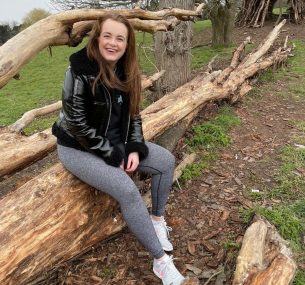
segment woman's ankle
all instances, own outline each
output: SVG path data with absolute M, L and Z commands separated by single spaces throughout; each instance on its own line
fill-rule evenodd
M 163 216 L 159 216 L 151 215 L 151 219 L 154 221 L 159 222 L 163 220 Z
M 162 262 L 166 260 L 168 256 L 165 252 L 163 256 L 159 258 L 155 258 L 156 261 L 158 262 Z

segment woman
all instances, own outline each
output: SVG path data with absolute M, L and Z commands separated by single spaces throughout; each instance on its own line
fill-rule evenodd
M 53 134 L 57 137 L 59 158 L 67 170 L 86 183 L 110 195 L 119 202 L 123 216 L 129 228 L 154 257 L 153 270 L 165 285 L 170 284 L 175 285 L 182 284 L 184 279 L 173 263 L 172 256 L 168 256 L 164 250 L 170 251 L 174 248 L 168 238 L 168 229 L 163 216 L 172 181 L 174 168 L 174 158 L 172 154 L 160 146 L 144 141 L 141 120 L 139 113 L 139 107 L 141 91 L 141 82 L 136 58 L 135 37 L 133 29 L 127 19 L 120 15 L 108 14 L 95 23 L 86 47 L 70 57 L 70 66 L 66 73 L 62 97 L 63 107 L 58 120 L 53 126 Z M 137 170 L 152 175 L 151 191 L 152 195 L 152 215 L 150 216 L 138 190 L 129 174 Z

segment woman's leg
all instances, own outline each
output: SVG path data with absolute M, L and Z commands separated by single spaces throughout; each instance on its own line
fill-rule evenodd
M 154 230 L 148 211 L 136 186 L 132 180 L 123 170 L 118 167 L 113 167 L 108 165 L 101 159 L 90 153 L 59 145 L 57 146 L 59 158 L 68 171 L 69 171 L 81 180 L 97 189 L 110 195 L 119 202 L 123 216 L 129 228 L 143 245 L 155 258 L 159 258 L 163 256 L 164 252 Z
M 141 172 L 147 173 L 152 175 L 152 181 L 151 183 L 152 187 L 151 191 L 152 197 L 152 214 L 159 217 L 164 215 L 165 210 L 165 206 L 168 199 L 172 183 L 174 171 L 175 163 L 175 158 L 169 151 L 162 147 L 158 145 L 149 142 L 145 142 L 149 149 L 149 155 L 145 159 L 140 162 L 138 169 Z

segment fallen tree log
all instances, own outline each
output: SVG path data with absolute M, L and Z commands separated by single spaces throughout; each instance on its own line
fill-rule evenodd
M 33 109 L 24 113 L 24 115 L 18 120 L 13 124 L 8 127 L 8 131 L 15 132 L 19 133 L 35 119 L 35 118 L 60 110 L 62 106 L 62 103 L 63 102 L 59 101 L 52 104 L 39 108 Z
M 49 268 L 54 264 L 61 262 L 85 251 L 98 241 L 112 234 L 118 230 L 117 223 L 118 209 L 116 203 L 105 195 L 98 195 L 88 186 L 82 183 L 64 170 L 62 166 L 58 164 L 37 177 L 32 179 L 0 201 L 0 280 L 2 284 L 19 284 L 38 273 L 42 269 Z M 215 84 L 211 79 L 222 72 L 215 72 L 203 79 L 201 75 L 191 81 L 191 85 L 183 86 L 169 94 L 147 108 L 142 112 L 144 133 L 147 140 L 175 124 L 201 105 L 207 102 L 229 98 L 236 94 L 241 94 L 240 87 L 244 85 L 247 79 L 264 69 L 287 59 L 291 49 L 277 50 L 265 59 L 262 52 L 258 61 L 246 67 L 237 74 L 233 71 L 222 84 Z M 250 56 L 247 60 L 252 60 Z
M 89 248 L 96 243 L 119 231 L 126 225 L 119 210 L 118 204 L 108 195 L 96 191 L 84 183 L 75 178 L 58 163 L 49 170 L 30 181 L 0 201 L 0 281 L 1 285 L 10 284 L 23 284 L 41 271 L 61 261 L 67 260 Z M 195 159 L 192 155 L 183 160 L 175 172 L 174 178 L 177 179 L 181 174 L 181 170 Z M 144 196 L 145 203 L 149 205 L 150 192 Z M 24 207 L 28 208 L 27 212 L 23 211 Z M 54 243 L 57 245 L 55 250 Z
M 192 11 L 173 8 L 171 9 L 165 9 L 156 12 L 152 12 L 140 9 L 115 10 L 89 9 L 83 9 L 67 11 L 52 15 L 35 23 L 12 38 L 0 47 L 0 89 L 18 73 L 22 66 L 28 62 L 40 51 L 48 46 L 61 45 L 69 45 L 74 46 L 78 44 L 82 38 L 87 32 L 88 24 L 77 26 L 77 30 L 73 32 L 73 24 L 82 21 L 94 20 L 98 19 L 107 13 L 117 13 L 125 16 L 130 19 L 133 18 L 140 18 L 134 21 L 135 28 L 141 28 L 145 31 L 149 30 L 152 25 L 150 21 L 146 26 L 145 23 L 139 20 L 148 20 L 162 21 L 160 27 L 163 31 L 165 27 L 163 19 L 168 16 L 173 16 L 181 20 L 189 20 L 189 17 L 196 16 L 201 16 L 203 5 L 197 7 L 196 11 Z M 158 29 L 154 26 L 153 30 Z
M 29 137 L 26 137 L 20 134 L 16 133 L 6 133 L 0 134 L 1 139 L 0 140 L 1 157 L 0 158 L 0 177 L 2 177 L 28 165 L 33 162 L 43 157 L 56 148 L 56 139 L 51 133 L 51 129 L 49 129 L 44 131 L 37 133 Z M 21 146 L 23 148 L 17 148 Z
M 292 253 L 288 246 L 288 242 L 283 239 L 278 233 L 275 227 L 262 217 L 256 217 L 254 222 L 252 224 L 246 231 L 240 252 L 237 258 L 237 263 L 234 275 L 233 285 L 289 285 L 293 280 L 297 267 L 292 258 Z
M 0 135 L 0 178 L 24 167 L 37 160 L 42 158 L 55 148 L 56 144 L 56 138 L 51 133 L 51 128 L 44 131 L 27 137 L 18 133 L 25 127 L 34 120 L 38 116 L 61 109 L 61 101 L 42 108 L 32 110 L 24 114 L 21 119 L 18 120 L 13 124 L 1 130 Z M 163 75 L 164 71 L 161 71 L 147 78 L 142 79 L 142 91 L 148 88 Z

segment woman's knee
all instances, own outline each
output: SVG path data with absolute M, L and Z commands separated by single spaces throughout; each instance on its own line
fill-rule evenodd
M 137 187 L 134 185 L 133 187 L 129 187 L 125 188 L 123 187 L 122 191 L 119 191 L 120 195 L 118 195 L 118 201 L 121 205 L 123 204 L 127 204 L 131 206 L 133 204 L 137 204 L 142 198 L 140 193 Z
M 152 159 L 157 160 L 159 161 L 159 165 L 166 170 L 166 169 L 170 168 L 174 168 L 175 164 L 175 158 L 173 154 L 165 148 L 155 144 L 148 142 L 147 144 L 149 148 L 149 153 Z
M 164 148 L 163 148 L 160 156 L 159 157 L 160 162 L 159 160 L 160 167 L 166 171 L 171 170 L 169 169 L 174 169 L 175 165 L 175 157 L 171 152 Z

